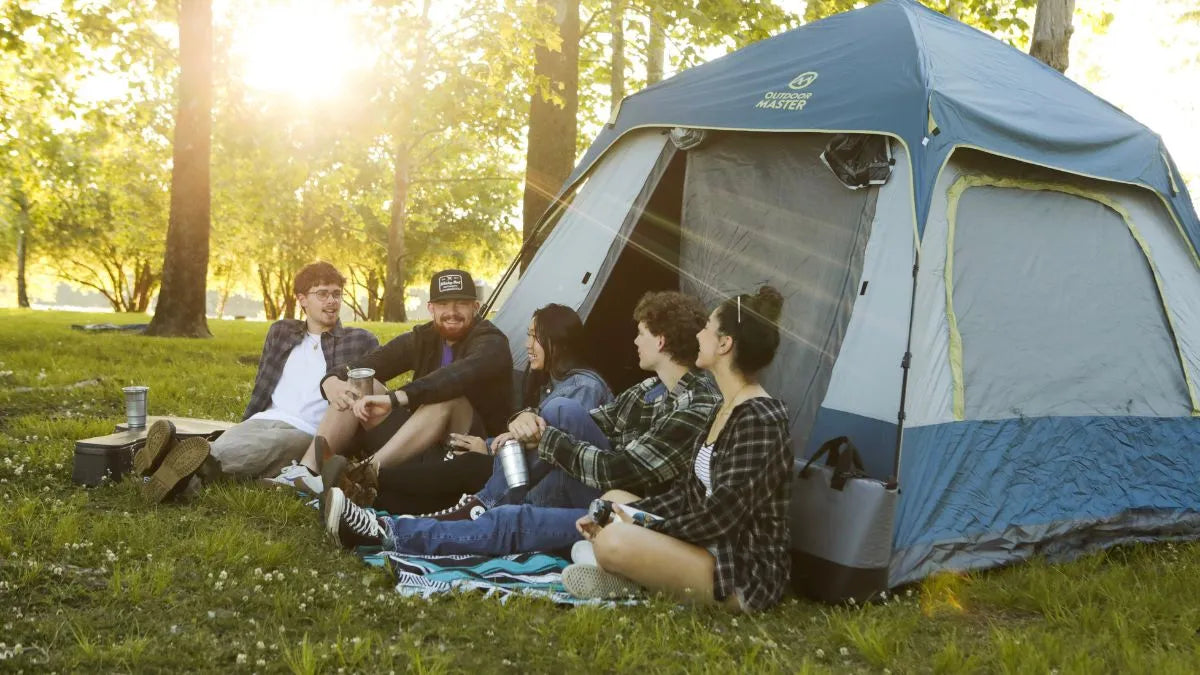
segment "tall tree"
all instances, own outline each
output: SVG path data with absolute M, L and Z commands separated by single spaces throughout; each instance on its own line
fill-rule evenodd
M 524 239 L 528 240 L 537 222 L 549 206 L 573 168 L 576 149 L 579 74 L 580 0 L 538 0 L 537 7 L 553 11 L 556 37 L 535 48 L 534 89 L 530 99 L 522 225 Z M 522 269 L 531 261 L 531 250 L 522 259 Z
M 1075 0 L 1038 0 L 1032 40 L 1029 54 L 1060 72 L 1065 72 L 1069 65 L 1069 42 L 1073 31 L 1072 20 L 1075 4 Z
M 409 216 L 408 208 L 413 155 L 418 139 L 411 134 L 413 122 L 420 113 L 419 106 L 424 97 L 415 91 L 399 101 L 398 113 L 392 124 L 393 149 L 393 171 L 391 209 L 387 241 L 387 260 L 384 301 L 384 318 L 391 321 L 406 321 L 406 284 L 408 277 L 406 232 Z M 411 87 L 423 93 L 429 56 L 430 11 L 431 0 L 423 0 L 417 30 L 415 53 L 407 80 Z
M 648 14 L 648 38 L 646 64 L 647 76 L 647 85 L 655 84 L 663 79 L 664 73 L 666 38 L 666 15 L 652 2 Z
M 625 4 L 623 0 L 612 0 L 610 8 L 611 38 L 611 76 L 610 80 L 611 98 L 611 109 L 615 110 L 625 95 L 625 33 L 624 29 L 625 11 Z
M 205 314 L 210 225 L 210 155 L 212 110 L 212 0 L 180 0 L 178 21 L 180 65 L 178 88 L 178 108 L 174 134 L 169 223 L 162 279 L 162 288 L 153 318 L 147 330 L 149 335 L 192 337 L 210 337 Z

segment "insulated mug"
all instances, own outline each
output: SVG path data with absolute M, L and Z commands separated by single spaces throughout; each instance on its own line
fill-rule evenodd
M 375 371 L 370 368 L 353 368 L 348 371 L 348 381 L 353 389 L 356 393 L 356 397 L 360 398 L 374 393 L 374 379 Z
M 513 439 L 505 442 L 498 453 L 505 478 L 509 489 L 525 486 L 528 482 L 528 469 L 524 454 L 524 449 L 519 441 Z
M 148 403 L 148 386 L 129 386 L 123 388 L 126 406 L 127 426 L 131 429 L 140 429 L 146 427 Z

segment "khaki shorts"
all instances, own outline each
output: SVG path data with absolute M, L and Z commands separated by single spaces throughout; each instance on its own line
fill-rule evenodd
M 220 463 L 222 472 L 227 475 L 244 478 L 252 478 L 275 475 L 282 467 L 302 458 L 314 437 L 284 422 L 275 420 L 253 419 L 239 423 L 223 433 L 211 446 L 211 457 Z

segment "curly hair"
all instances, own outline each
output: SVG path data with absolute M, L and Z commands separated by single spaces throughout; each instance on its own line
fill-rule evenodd
M 331 284 L 344 287 L 347 279 L 330 263 L 323 261 L 317 261 L 304 266 L 295 276 L 293 284 L 294 293 L 298 295 L 306 293 L 314 287 L 326 284 Z
M 707 314 L 699 300 L 689 295 L 673 291 L 648 292 L 642 296 L 635 308 L 633 316 L 636 322 L 643 323 L 652 335 L 664 338 L 663 352 L 679 365 L 694 366 L 699 348 L 696 335 L 707 323 Z

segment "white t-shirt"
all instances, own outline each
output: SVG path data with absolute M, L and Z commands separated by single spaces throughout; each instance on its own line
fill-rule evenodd
M 319 388 L 321 379 L 328 369 L 321 346 L 320 335 L 306 333 L 302 341 L 293 348 L 286 361 L 279 380 L 272 393 L 271 403 L 267 410 L 255 414 L 249 419 L 258 419 L 282 421 L 306 433 L 315 435 L 317 427 L 329 404 L 322 396 Z

